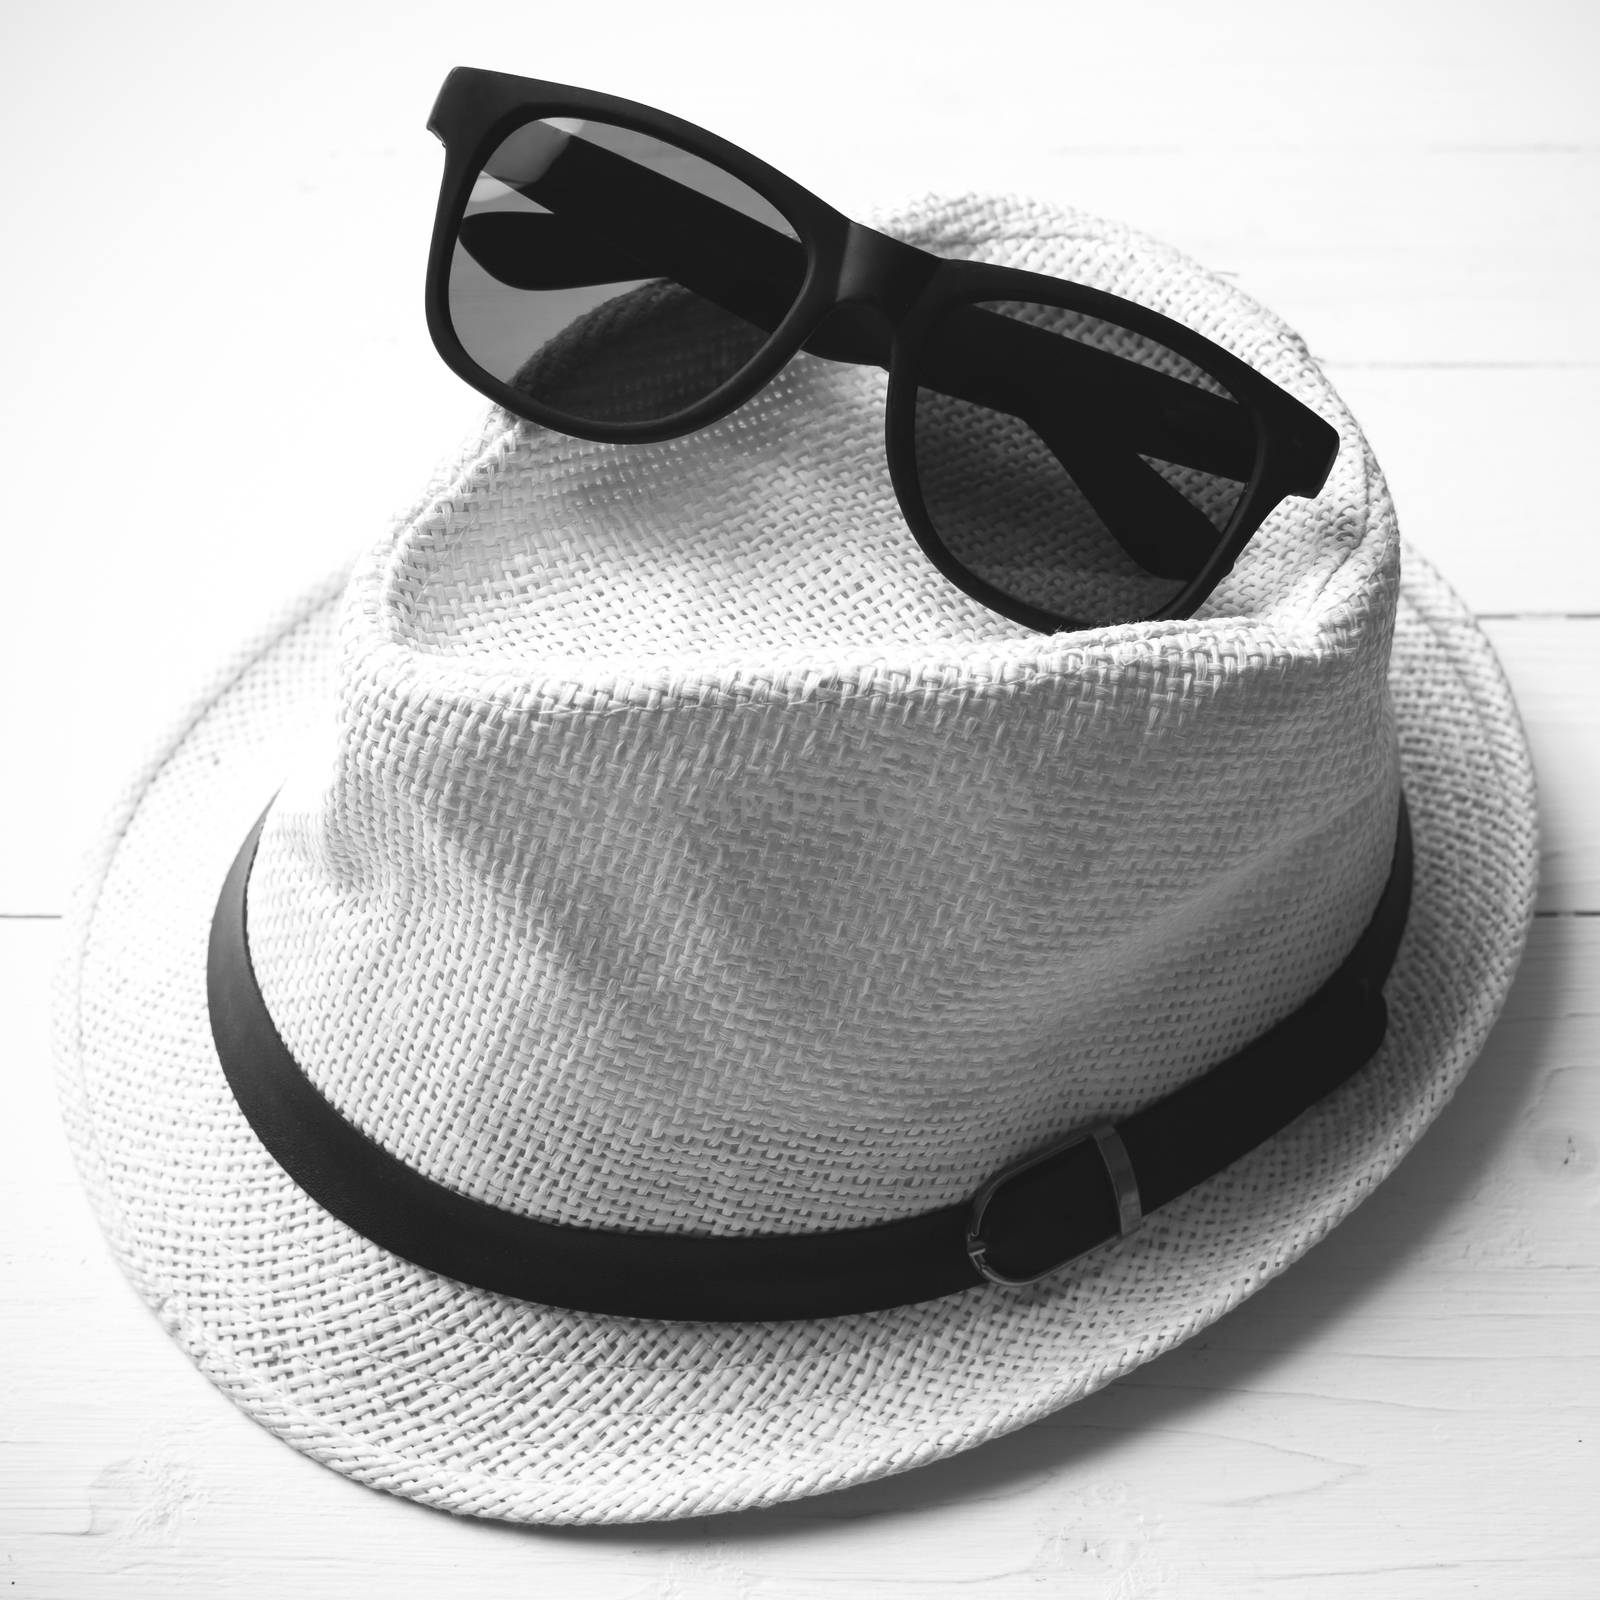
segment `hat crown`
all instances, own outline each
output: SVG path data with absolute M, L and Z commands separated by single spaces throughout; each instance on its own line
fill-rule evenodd
M 882 465 L 882 375 L 800 357 L 770 388 L 709 430 L 661 445 L 605 446 L 559 438 L 492 414 L 483 438 L 351 580 L 328 722 L 275 801 L 249 887 L 251 960 L 284 1042 L 329 1100 L 393 1154 L 449 1188 L 547 1222 L 697 1232 L 805 1231 L 886 1221 L 956 1202 L 1017 1156 L 1075 1127 L 1146 1105 L 1262 1031 L 1326 979 L 1365 924 L 1388 868 L 1399 772 L 1385 677 L 1399 570 L 1393 515 L 1373 461 L 1292 334 L 1177 255 L 1144 248 L 1133 284 L 1120 231 L 992 200 L 920 209 L 892 229 L 932 247 L 1101 284 L 1185 320 L 1242 355 L 1335 421 L 1346 442 L 1322 497 L 1280 505 L 1198 618 L 1042 637 L 985 610 L 934 572 L 903 525 Z

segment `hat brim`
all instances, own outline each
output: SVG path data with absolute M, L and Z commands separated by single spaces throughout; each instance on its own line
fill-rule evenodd
M 951 1455 L 1026 1424 L 1088 1394 L 1207 1326 L 1304 1254 L 1387 1176 L 1447 1102 L 1480 1050 L 1510 986 L 1532 911 L 1538 864 L 1531 765 L 1513 701 L 1487 639 L 1432 567 L 1407 550 L 1390 675 L 1417 856 L 1412 913 L 1387 993 L 1392 1021 L 1382 1052 L 1355 1079 L 1239 1163 L 1149 1218 L 1138 1232 L 1029 1288 L 987 1287 L 895 1310 L 819 1321 L 722 1325 L 635 1321 L 545 1308 L 466 1286 L 393 1257 L 321 1211 L 267 1155 L 237 1109 L 213 1051 L 203 985 L 208 924 L 220 881 L 330 678 L 339 582 L 323 584 L 221 677 L 129 792 L 103 842 L 68 936 L 59 1007 L 58 1063 L 67 1128 L 89 1193 L 122 1266 L 174 1339 L 240 1408 L 308 1455 L 360 1481 L 449 1511 L 540 1523 L 643 1521 L 734 1511 L 844 1487 Z

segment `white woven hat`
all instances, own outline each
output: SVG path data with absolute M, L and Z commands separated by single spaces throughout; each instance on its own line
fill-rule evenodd
M 644 1520 L 730 1511 L 842 1487 L 960 1451 L 1075 1400 L 1203 1328 L 1304 1253 L 1387 1175 L 1448 1099 L 1483 1044 L 1519 961 L 1537 873 L 1531 771 L 1513 704 L 1488 644 L 1438 575 L 1400 542 L 1384 483 L 1359 431 L 1297 337 L 1236 289 L 1122 227 L 1021 202 L 924 204 L 885 225 L 920 245 L 1094 283 L 1179 318 L 1241 356 L 1337 425 L 1343 445 L 1322 495 L 1283 502 L 1197 618 L 1046 637 L 984 610 L 930 567 L 902 522 L 882 464 L 882 374 L 801 357 L 751 403 L 702 433 L 661 445 L 599 446 L 549 434 L 498 412 L 391 535 L 237 658 L 129 791 L 84 886 L 64 977 L 58 1050 L 67 1126 L 115 1253 L 172 1336 L 240 1407 L 302 1451 L 359 1480 L 449 1510 L 537 1523 Z M 987 1283 L 889 1308 L 777 1320 L 676 1320 L 551 1307 L 413 1264 L 322 1209 L 267 1150 L 224 1076 L 207 1009 L 207 943 L 224 876 L 269 801 L 248 887 L 248 957 L 281 1043 L 324 1098 L 390 1158 L 453 1195 L 555 1227 L 720 1238 L 862 1229 L 966 1204 L 996 1173 L 1075 1129 L 1118 1122 L 1205 1075 L 1316 993 L 1356 944 L 1391 875 L 1402 787 L 1415 843 L 1414 884 L 1378 1055 L 1279 1134 L 1106 1243 L 1026 1287 Z

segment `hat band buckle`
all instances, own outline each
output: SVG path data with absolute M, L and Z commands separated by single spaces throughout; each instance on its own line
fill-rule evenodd
M 989 1242 L 983 1237 L 983 1224 L 991 1201 L 1004 1187 L 1033 1169 L 1053 1161 L 1078 1146 L 1093 1143 L 1112 1186 L 1117 1208 L 1117 1238 L 1124 1238 L 1136 1230 L 1144 1219 L 1137 1176 L 1122 1137 L 1114 1125 L 1103 1121 L 1072 1134 L 1000 1172 L 975 1194 L 966 1230 L 966 1251 L 974 1267 L 988 1282 L 1017 1287 L 1034 1283 L 1054 1273 L 1063 1263 L 1055 1261 L 1033 1274 L 1017 1276 L 1001 1273 L 987 1261 Z

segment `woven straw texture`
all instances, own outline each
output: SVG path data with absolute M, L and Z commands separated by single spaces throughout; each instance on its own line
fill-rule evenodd
M 703 434 L 659 446 L 604 447 L 547 435 L 496 413 L 388 539 L 239 658 L 132 788 L 86 881 L 61 996 L 59 1056 L 68 1132 L 114 1249 L 171 1334 L 240 1406 L 302 1450 L 360 1480 L 452 1510 L 537 1522 L 640 1520 L 731 1510 L 843 1486 L 964 1449 L 1073 1400 L 1201 1328 L 1304 1252 L 1390 1170 L 1439 1110 L 1482 1045 L 1519 958 L 1536 875 L 1531 771 L 1511 700 L 1485 641 L 1436 575 L 1400 545 L 1383 482 L 1357 429 L 1296 338 L 1258 306 L 1169 250 L 1098 220 L 989 199 L 924 204 L 887 224 L 919 244 L 1097 283 L 1189 322 L 1262 369 L 1339 426 L 1344 446 L 1323 496 L 1281 506 L 1198 619 L 1044 638 L 983 610 L 929 567 L 900 519 L 882 464 L 882 376 L 802 358 L 755 401 Z M 460 1192 L 558 1223 L 731 1233 L 855 1226 L 958 1201 L 1009 1160 L 1075 1125 L 1148 1102 L 1258 1032 L 1322 982 L 1357 935 L 1385 878 L 1402 773 L 1419 849 L 1414 912 L 1390 987 L 1391 1035 L 1372 1067 L 1270 1144 L 1149 1220 L 1138 1234 L 1029 1289 L 984 1288 L 901 1310 L 803 1323 L 676 1325 L 548 1310 L 465 1287 L 388 1256 L 318 1210 L 259 1148 L 220 1077 L 204 1012 L 204 943 L 219 881 L 253 818 L 281 784 L 249 894 L 253 959 L 281 1033 L 324 1093 L 397 1156 Z

